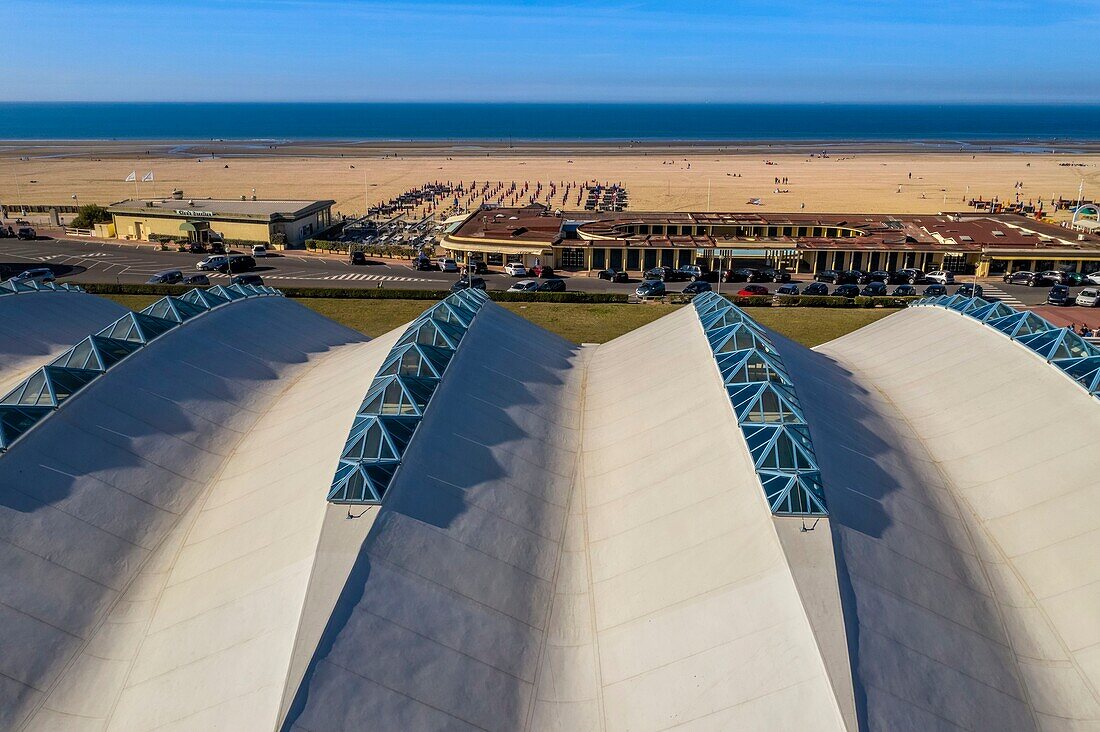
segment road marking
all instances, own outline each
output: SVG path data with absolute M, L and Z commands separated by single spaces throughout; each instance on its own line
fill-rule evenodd
M 1020 309 L 1027 307 L 1024 303 L 1014 296 L 994 285 L 987 285 L 983 287 L 983 294 L 992 296 L 992 299 L 996 299 L 1013 308 Z

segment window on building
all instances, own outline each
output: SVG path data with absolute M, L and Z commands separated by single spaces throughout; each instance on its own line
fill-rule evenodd
M 623 250 L 619 249 L 610 249 L 610 262 L 609 267 L 620 271 L 623 267 Z
M 606 249 L 600 248 L 595 248 L 591 250 L 592 260 L 592 268 L 601 270 L 606 268 Z
M 853 252 L 851 256 L 851 262 L 850 269 L 860 269 L 862 264 L 863 256 L 862 252 Z
M 827 252 L 821 251 L 816 253 L 814 271 L 820 271 L 828 268 L 827 265 Z
M 626 268 L 628 270 L 639 270 L 639 256 L 640 252 L 635 249 L 627 249 Z
M 660 254 L 661 266 L 665 266 L 674 267 L 674 256 L 675 250 L 669 249 L 661 249 Z
M 566 268 L 570 268 L 577 269 L 584 268 L 584 248 L 563 248 L 561 250 L 559 266 Z
M 689 249 L 679 249 L 677 252 L 677 266 L 684 266 L 692 264 L 693 250 Z

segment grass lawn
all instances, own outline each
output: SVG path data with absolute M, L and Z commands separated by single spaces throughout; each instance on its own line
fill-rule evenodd
M 681 306 L 660 305 L 525 303 L 503 303 L 502 306 L 544 328 L 576 343 L 602 343 L 642 326 Z M 787 308 L 751 308 L 747 312 L 761 324 L 807 346 L 815 346 L 862 327 L 896 311 L 891 309 Z M 299 302 L 334 320 L 372 337 L 380 335 L 413 319 L 431 305 L 430 301 L 303 298 Z M 137 311 L 159 298 L 143 295 L 109 295 L 105 297 Z

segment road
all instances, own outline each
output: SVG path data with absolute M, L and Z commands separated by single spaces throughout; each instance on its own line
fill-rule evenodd
M 157 271 L 177 268 L 191 273 L 202 255 L 160 251 L 148 246 L 92 240 L 60 239 L 42 239 L 31 241 L 0 239 L 0 268 L 10 274 L 34 266 L 49 266 L 62 281 L 141 284 Z M 258 260 L 257 273 L 271 286 L 418 289 L 448 289 L 458 279 L 456 274 L 417 271 L 408 263 L 377 261 L 355 267 L 342 257 L 328 257 L 287 252 Z M 1014 307 L 1030 307 L 1044 304 L 1048 288 L 1004 284 L 998 276 L 979 280 L 988 299 L 999 299 Z M 593 277 L 565 275 L 566 290 L 631 294 L 640 282 L 612 283 Z M 505 290 L 518 279 L 499 272 L 484 275 L 490 290 Z M 722 285 L 722 292 L 734 293 L 743 285 L 732 283 Z M 686 283 L 668 283 L 669 292 L 679 292 Z M 1071 317 L 1075 310 L 1087 315 L 1088 309 L 1071 307 L 1064 309 Z M 212 281 L 228 279 L 226 275 L 211 272 Z M 802 286 L 810 279 L 804 275 L 797 282 Z M 958 283 L 969 282 L 969 278 L 961 277 Z M 776 285 L 764 284 L 771 291 Z M 1073 288 L 1074 295 L 1081 289 Z

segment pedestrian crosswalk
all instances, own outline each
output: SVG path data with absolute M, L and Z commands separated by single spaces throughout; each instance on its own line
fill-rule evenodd
M 260 273 L 264 280 L 333 281 L 417 282 L 427 282 L 432 281 L 424 278 L 358 273 L 350 273 L 331 275 L 314 276 L 306 275 L 290 275 L 266 274 Z M 206 272 L 211 279 L 231 277 L 229 275 L 218 272 Z
M 1024 303 L 1014 296 L 994 285 L 990 284 L 983 286 L 983 294 L 986 299 L 993 299 L 998 300 L 1011 307 L 1018 309 L 1022 309 L 1026 307 Z

